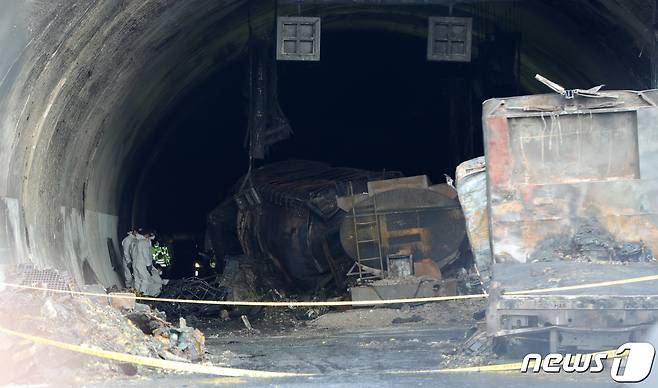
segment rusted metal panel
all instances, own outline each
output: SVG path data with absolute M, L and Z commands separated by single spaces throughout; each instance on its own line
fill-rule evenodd
M 434 189 L 426 183 L 426 179 L 416 179 L 417 186 L 409 185 L 409 180 L 392 179 L 390 183 L 378 182 L 376 188 L 387 187 L 387 190 L 377 191 L 366 196 L 355 196 L 354 212 L 349 211 L 341 223 L 340 231 L 341 243 L 347 253 L 357 261 L 361 258 L 384 258 L 381 262 L 374 259 L 370 266 L 376 269 L 382 269 L 387 255 L 404 254 L 413 256 L 415 266 L 419 271 L 415 275 L 430 275 L 440 273 L 440 269 L 459 258 L 461 245 L 466 236 L 464 218 L 454 189 L 444 184 L 442 189 Z M 426 260 L 432 261 L 436 266 L 429 266 Z
M 392 189 L 398 189 L 406 187 L 411 188 L 429 188 L 430 184 L 429 179 L 426 175 L 421 175 L 417 176 L 407 177 L 368 182 L 368 194 L 373 195 L 377 193 Z
M 487 204 L 487 195 L 486 188 L 487 182 L 485 157 L 480 157 L 461 163 L 456 169 L 456 187 L 465 219 L 468 237 L 476 266 L 485 289 L 490 283 L 492 258 L 490 245 L 489 222 L 489 214 Z
M 494 277 L 499 284 L 504 285 L 505 292 L 512 293 L 519 293 L 526 290 L 543 289 L 581 284 L 586 284 L 611 281 L 628 278 L 632 278 L 655 275 L 658 269 L 654 263 L 635 263 L 629 265 L 589 262 L 552 261 L 554 262 L 539 262 L 520 264 L 503 264 L 499 263 L 494 266 Z M 546 291 L 541 293 L 542 297 L 548 295 L 576 295 L 589 296 L 594 295 L 612 297 L 622 295 L 658 295 L 658 282 L 651 281 L 614 285 L 605 287 L 576 289 L 565 291 Z
M 539 336 L 548 342 L 552 350 L 568 346 L 596 349 L 611 341 L 634 338 L 658 318 L 658 285 L 649 283 L 616 285 L 609 287 L 525 295 L 509 295 L 504 292 L 550 288 L 643 276 L 658 273 L 658 266 L 653 254 L 658 248 L 658 111 L 656 104 L 658 91 L 618 91 L 602 92 L 598 89 L 567 91 L 557 85 L 557 94 L 552 94 L 495 99 L 484 102 L 483 117 L 487 171 L 487 190 L 493 278 L 487 313 L 487 333 L 496 336 Z
M 558 348 L 577 345 L 580 350 L 599 350 L 609 345 L 617 346 L 634 338 L 658 320 L 658 282 L 620 284 L 599 288 L 578 289 L 566 291 L 545 291 L 539 294 L 518 295 L 510 293 L 539 288 L 543 289 L 578 284 L 584 284 L 654 275 L 657 267 L 654 263 L 634 263 L 630 265 L 616 265 L 608 263 L 594 263 L 554 261 L 519 264 L 494 264 L 494 276 L 495 282 L 489 290 L 489 307 L 487 311 L 487 332 L 494 336 L 536 336 L 534 341 L 541 340 L 548 341 L 550 330 L 557 330 L 560 335 L 552 346 Z M 619 337 L 620 333 L 627 333 L 630 338 Z
M 522 263 L 535 260 L 623 260 L 623 245 L 643 246 L 646 252 L 658 250 L 658 181 L 656 177 L 658 161 L 654 151 L 658 148 L 657 127 L 658 110 L 655 104 L 656 91 L 641 92 L 616 91 L 597 93 L 598 98 L 575 97 L 569 99 L 553 94 L 496 99 L 485 102 L 483 120 L 485 133 L 491 236 L 494 260 L 499 263 L 510 262 Z M 608 249 L 608 255 L 600 255 L 591 244 L 579 242 L 577 237 L 589 235 L 589 239 L 607 240 L 598 249 Z
M 495 282 L 489 290 L 489 307 L 487 311 L 487 332 L 496 337 L 514 336 L 528 338 L 531 334 L 535 340 L 532 350 L 536 352 L 538 344 L 551 342 L 554 349 L 576 346 L 581 350 L 598 350 L 610 346 L 614 347 L 638 337 L 658 319 L 658 282 L 620 284 L 599 288 L 590 288 L 565 291 L 545 291 L 539 294 L 504 294 L 539 288 L 543 289 L 578 284 L 584 284 L 654 275 L 657 267 L 654 263 L 634 263 L 630 265 L 616 265 L 608 263 L 594 263 L 554 261 L 519 264 L 495 264 L 494 271 Z M 559 336 L 549 336 L 554 329 Z
M 452 296 L 457 295 L 457 281 L 454 279 L 447 279 L 441 280 L 413 277 L 408 277 L 403 279 L 388 279 L 376 281 L 366 286 L 356 286 L 350 288 L 351 296 L 353 301 L 361 301 L 384 300 L 414 298 L 445 296 Z
M 412 276 L 414 275 L 414 264 L 413 259 L 411 255 L 397 254 L 399 255 L 388 255 L 386 263 L 387 263 L 388 277 L 391 278 L 402 278 Z

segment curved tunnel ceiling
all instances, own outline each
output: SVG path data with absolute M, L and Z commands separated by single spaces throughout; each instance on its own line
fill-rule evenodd
M 272 28 L 273 3 L 236 1 L 176 1 L 154 0 L 116 2 L 112 0 L 83 1 L 73 0 L 56 2 L 16 2 L 8 4 L 4 14 L 13 18 L 0 17 L 0 52 L 9 53 L 0 58 L 0 211 L 0 263 L 30 262 L 69 270 L 77 280 L 82 280 L 82 264 L 86 259 L 102 284 L 109 285 L 117 282 L 108 253 L 108 237 L 117 247 L 120 205 L 132 200 L 139 177 L 139 168 L 158 147 L 145 150 L 144 144 L 157 144 L 156 123 L 191 89 L 245 53 L 249 17 L 256 34 L 264 34 Z M 531 79 L 537 71 L 569 87 L 586 87 L 604 82 L 611 88 L 640 89 L 649 87 L 652 75 L 650 59 L 654 45 L 652 1 L 621 2 L 541 1 L 468 3 L 455 5 L 454 15 L 491 20 L 505 28 L 522 32 L 521 83 L 529 93 L 544 90 Z M 304 14 L 323 16 L 323 30 L 379 30 L 425 37 L 427 15 L 447 15 L 446 6 L 410 6 L 322 5 L 310 4 L 303 7 Z M 296 6 L 279 6 L 279 14 L 296 14 Z

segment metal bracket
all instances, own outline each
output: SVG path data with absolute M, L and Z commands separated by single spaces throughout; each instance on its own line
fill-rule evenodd
M 588 97 L 591 98 L 617 98 L 616 96 L 606 95 L 598 92 L 606 85 L 599 85 L 589 89 L 584 90 L 582 89 L 566 89 L 560 85 L 551 81 L 544 77 L 539 74 L 535 74 L 535 79 L 542 83 L 554 91 L 562 95 L 567 99 L 572 99 L 576 96 Z

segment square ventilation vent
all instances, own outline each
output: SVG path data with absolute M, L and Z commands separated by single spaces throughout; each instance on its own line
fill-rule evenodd
M 277 26 L 277 60 L 310 61 L 320 61 L 320 17 L 278 17 Z
M 471 62 L 472 22 L 472 18 L 450 17 L 430 17 L 428 29 L 428 42 L 427 59 L 431 61 L 444 61 L 467 62 Z

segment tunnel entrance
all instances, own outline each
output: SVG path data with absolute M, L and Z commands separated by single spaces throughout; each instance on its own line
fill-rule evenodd
M 606 84 L 608 89 L 643 89 L 656 86 L 655 3 L 642 0 L 625 2 L 591 1 L 497 1 L 457 2 L 450 8 L 442 2 L 364 1 L 245 2 L 180 4 L 154 0 L 143 3 L 103 2 L 81 7 L 78 0 L 41 8 L 31 3 L 14 5 L 20 11 L 9 35 L 0 30 L 0 43 L 7 54 L 0 62 L 0 123 L 3 129 L 0 186 L 5 224 L 0 236 L 0 247 L 10 263 L 29 262 L 67 269 L 82 283 L 85 257 L 104 286 L 121 283 L 108 249 L 107 238 L 119 252 L 118 242 L 130 226 L 143 226 L 182 235 L 202 228 L 204 212 L 230 193 L 229 187 L 247 170 L 242 145 L 245 126 L 247 44 L 250 30 L 262 37 L 272 33 L 276 16 L 296 15 L 321 17 L 323 42 L 320 64 L 279 63 L 279 92 L 283 109 L 294 125 L 295 135 L 272 149 L 269 162 L 312 154 L 343 164 L 398 168 L 409 174 L 428 172 L 434 181 L 466 155 L 476 155 L 480 151 L 477 115 L 463 114 L 492 94 L 499 96 L 548 91 L 532 79 L 537 72 L 569 88 Z M 427 63 L 424 59 L 428 17 L 451 15 L 470 18 L 473 22 L 472 61 L 468 64 Z M 415 135 L 394 138 L 401 146 L 380 159 L 380 135 L 403 126 L 405 131 L 423 131 L 424 140 L 444 132 L 450 144 L 405 143 Z M 321 140 L 360 150 L 333 154 L 303 138 L 317 135 Z M 354 80 L 342 97 L 326 79 L 339 81 Z M 419 149 L 412 160 L 425 159 L 417 166 L 402 157 L 404 149 Z M 302 98 L 299 91 L 319 85 L 326 89 Z M 385 107 L 378 113 L 353 116 L 360 105 L 366 114 L 375 106 Z M 327 100 L 329 96 L 349 100 L 348 107 Z M 350 142 L 339 142 L 340 130 L 350 131 Z M 354 74 L 356 69 L 368 69 L 360 79 Z M 330 75 L 343 62 L 342 74 Z M 441 147 L 455 154 L 446 157 Z M 453 100 L 450 110 L 444 102 Z M 441 116 L 444 122 L 430 121 Z
M 378 171 L 393 170 L 409 175 L 428 175 L 434 183 L 445 181 L 444 173 L 452 176 L 459 162 L 482 154 L 481 101 L 492 96 L 516 94 L 520 90 L 518 68 L 519 36 L 499 32 L 494 42 L 489 38 L 476 41 L 473 59 L 470 63 L 448 63 L 426 61 L 426 39 L 414 35 L 374 30 L 331 30 L 323 34 L 321 62 L 277 62 L 279 104 L 295 132 L 292 137 L 274 146 L 266 160 L 257 162 L 256 166 L 279 161 L 301 159 L 325 162 L 334 165 Z M 155 229 L 165 241 L 173 242 L 175 261 L 173 276 L 189 276 L 195 271 L 192 264 L 203 247 L 207 215 L 217 205 L 231 195 L 235 184 L 248 169 L 248 155 L 243 143 L 248 111 L 249 58 L 246 54 L 218 70 L 213 76 L 182 99 L 158 124 L 157 137 L 142 150 L 146 156 L 133 210 L 133 225 Z
M 470 1 L 414 0 L 138 1 L 70 0 L 54 2 L 7 2 L 0 17 L 0 269 L 6 299 L 3 326 L 9 330 L 86 347 L 177 361 L 160 350 L 206 352 L 186 340 L 206 337 L 212 363 L 230 367 L 310 373 L 329 383 L 381 381 L 381 370 L 424 370 L 460 367 L 475 360 L 495 358 L 480 331 L 468 340 L 452 336 L 489 323 L 494 299 L 467 300 L 461 297 L 496 297 L 496 292 L 483 293 L 488 278 L 455 252 L 494 248 L 495 238 L 466 242 L 466 225 L 468 201 L 459 201 L 443 174 L 454 176 L 455 165 L 483 153 L 481 118 L 511 111 L 546 107 L 543 101 L 564 101 L 533 78 L 538 73 L 568 89 L 607 85 L 602 93 L 621 95 L 622 106 L 590 100 L 590 109 L 626 109 L 630 99 L 639 119 L 623 139 L 639 141 L 632 172 L 636 177 L 652 141 L 644 135 L 656 92 L 634 93 L 658 85 L 658 46 L 656 38 L 657 2 L 645 0 L 492 0 Z M 249 87 L 250 37 L 272 42 L 277 16 L 317 17 L 323 22 L 320 62 L 276 62 L 278 103 L 295 133 L 272 146 L 266 159 L 249 162 L 245 141 L 254 90 Z M 426 58 L 429 17 L 471 17 L 473 32 L 470 63 L 429 62 Z M 78 374 L 81 358 L 59 357 L 62 350 L 53 348 L 29 360 L 17 357 L 14 370 L 26 376 L 45 366 L 44 382 L 53 376 L 107 381 L 105 373 L 134 375 L 135 368 L 89 358 L 89 374 Z M 628 234 L 643 225 L 621 222 L 607 205 L 612 205 L 628 216 L 628 200 L 644 209 L 653 197 L 624 189 L 638 180 L 626 173 L 583 193 L 580 212 L 597 212 L 589 196 L 607 203 L 604 213 Z M 232 205 L 223 242 L 234 242 L 233 260 L 218 275 L 193 266 L 205 244 L 208 216 L 222 203 Z M 58 291 L 135 292 L 123 279 L 137 285 L 139 293 L 186 300 L 281 302 L 258 310 L 239 304 L 158 302 L 108 309 L 105 297 L 77 298 Z M 161 279 L 153 264 L 154 247 L 138 235 L 139 258 L 131 270 L 122 260 L 122 238 L 131 226 L 155 231 L 160 242 L 173 244 L 174 266 Z M 573 216 L 572 207 L 545 185 L 530 185 L 537 201 L 528 201 L 522 190 L 499 191 L 516 197 L 500 205 L 511 220 L 523 208 L 542 218 L 556 206 Z M 530 271 L 521 289 L 569 286 L 570 282 L 552 262 L 537 262 L 552 271 Z M 541 339 L 553 351 L 558 340 L 568 349 L 597 337 L 585 331 L 562 342 L 559 331 L 540 325 Z M 388 308 L 353 308 L 361 302 L 398 298 L 440 297 L 442 303 L 393 305 Z M 479 178 L 479 215 L 490 209 L 482 157 L 469 160 Z M 644 240 L 610 239 L 628 257 L 647 259 Z M 264 201 L 250 205 L 247 189 L 234 196 L 236 186 L 249 170 Z M 515 315 L 504 330 L 527 333 L 537 326 L 533 316 Z M 532 234 L 540 246 L 571 241 L 551 235 L 557 226 Z M 280 284 L 253 281 L 260 268 L 278 270 Z M 626 333 L 611 340 L 635 338 L 625 317 L 610 324 Z M 518 178 L 518 171 L 489 157 L 490 167 Z M 8 284 L 55 288 L 58 292 L 14 290 Z M 576 317 L 565 327 L 600 328 Z M 487 233 L 496 215 L 492 213 L 477 224 Z M 296 160 L 304 160 L 303 179 L 296 179 Z M 529 230 L 524 223 L 510 232 L 523 237 Z M 625 268 L 608 259 L 615 277 Z M 133 313 L 149 330 L 127 321 Z M 297 302 L 337 300 L 331 306 Z M 522 140 L 503 150 L 525 149 Z M 504 235 L 505 250 L 518 248 Z M 454 350 L 482 349 L 478 356 Z M 517 101 L 537 101 L 541 104 L 514 105 Z M 310 357 L 298 353 L 300 347 L 309 349 Z M 76 366 L 62 369 L 67 359 Z M 152 368 L 136 368 L 139 375 Z

